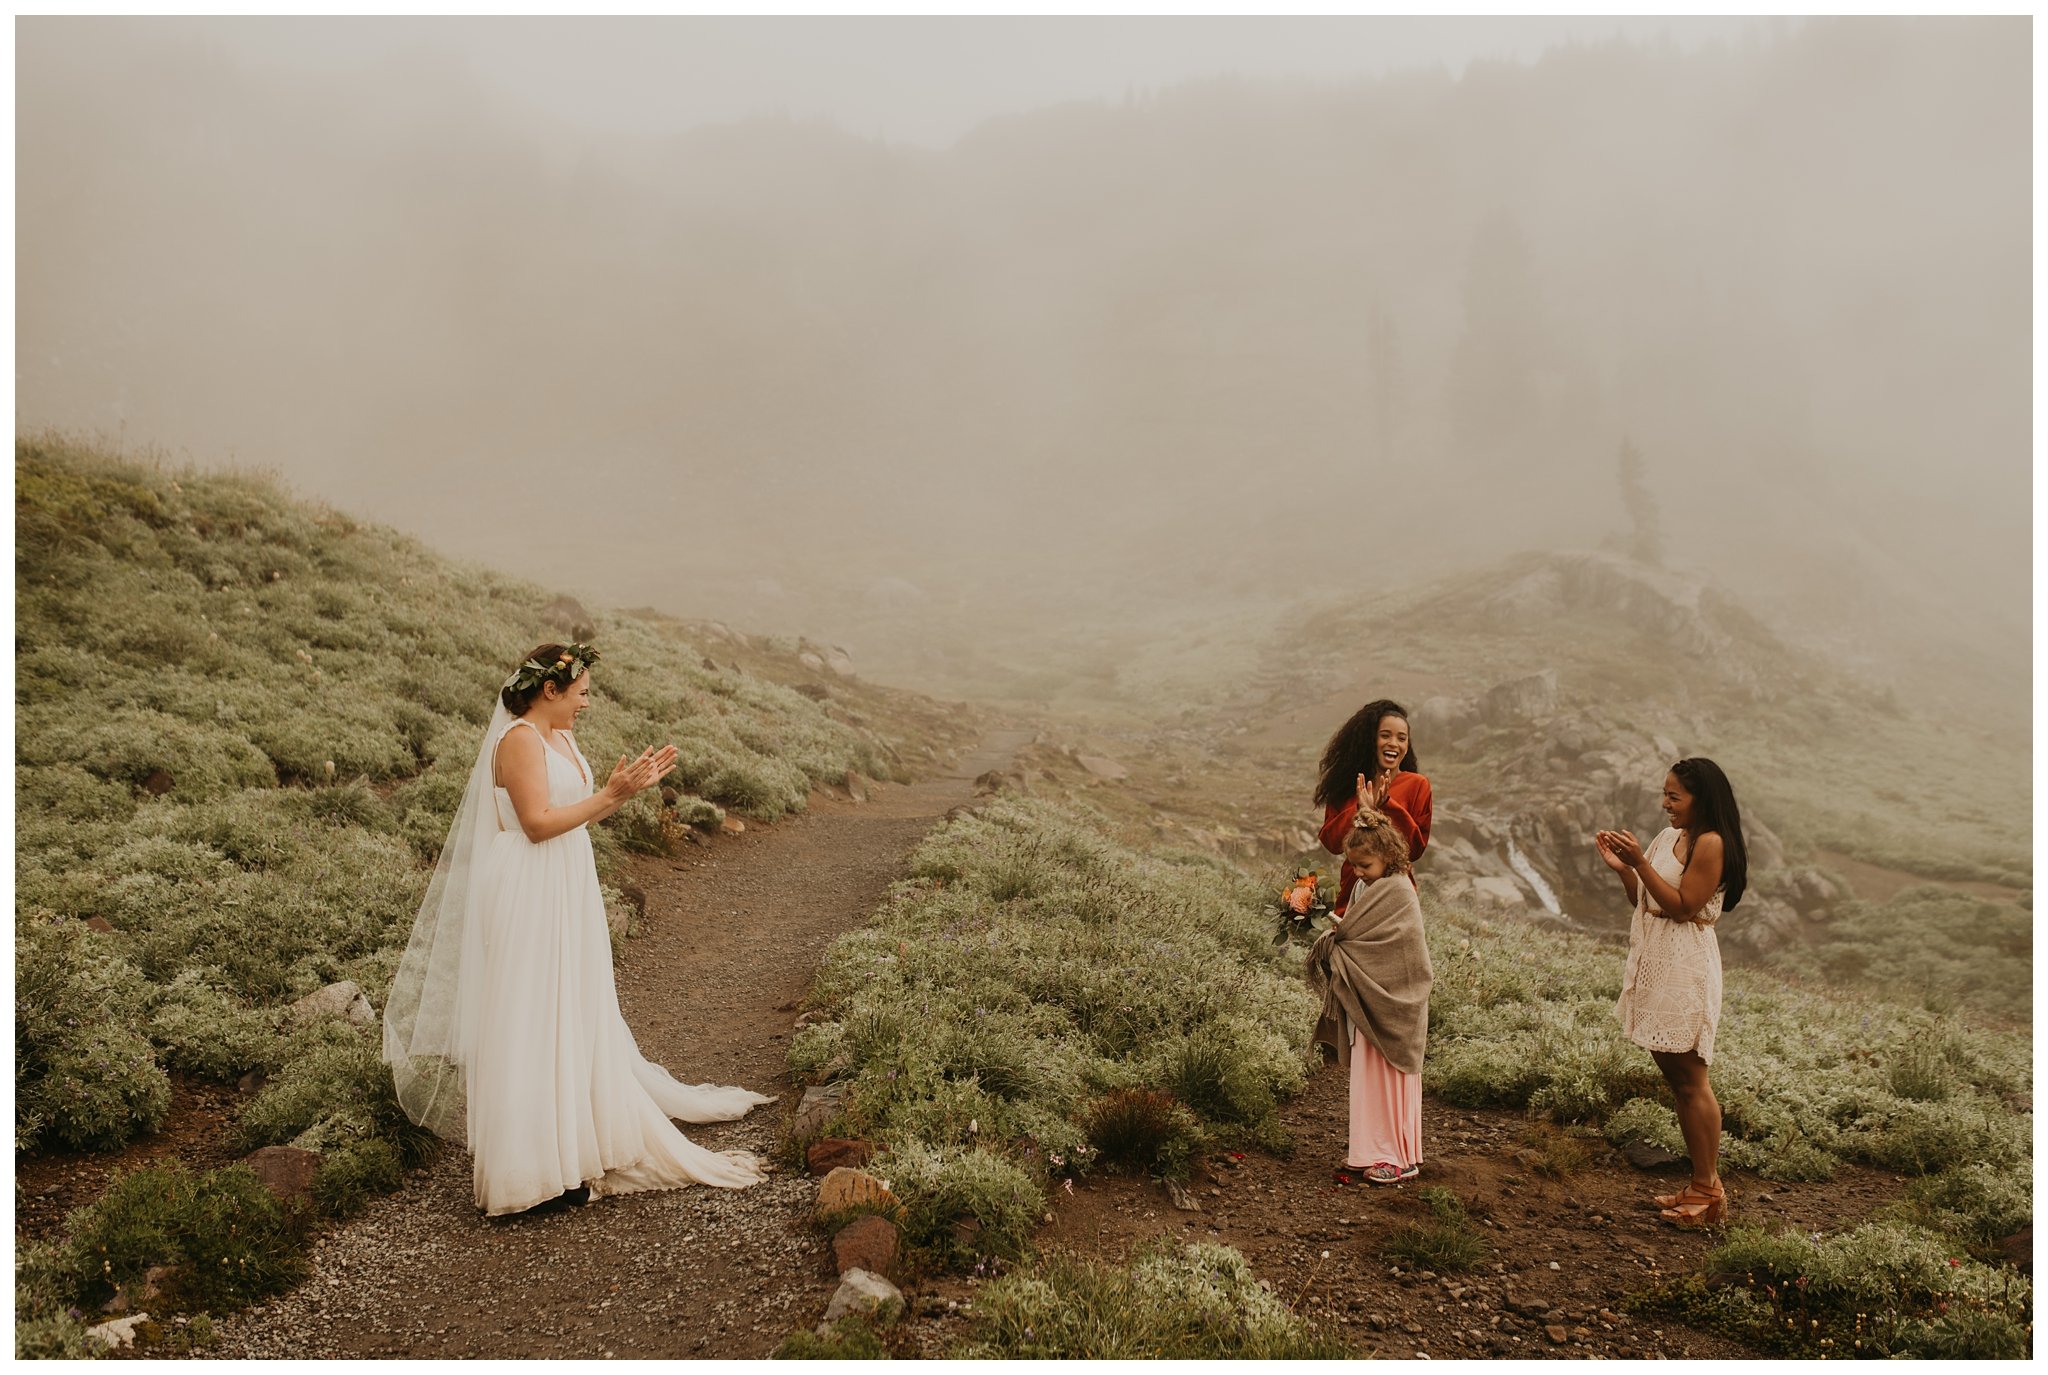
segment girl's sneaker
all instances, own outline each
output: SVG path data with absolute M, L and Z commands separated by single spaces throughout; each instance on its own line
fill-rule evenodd
M 1389 1162 L 1379 1162 L 1365 1172 L 1365 1177 L 1368 1183 L 1376 1185 L 1388 1185 L 1395 1184 L 1415 1178 L 1419 1175 L 1419 1164 L 1412 1164 L 1405 1166 L 1397 1166 Z

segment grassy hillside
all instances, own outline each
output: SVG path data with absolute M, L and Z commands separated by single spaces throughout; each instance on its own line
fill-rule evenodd
M 964 713 L 812 668 L 788 647 L 648 613 L 591 613 L 537 583 L 451 563 L 401 535 L 292 498 L 264 477 L 170 471 L 50 439 L 17 444 L 16 797 L 16 1150 L 110 1149 L 165 1123 L 174 1075 L 229 1082 L 260 1069 L 269 1085 L 243 1108 L 237 1128 L 245 1146 L 290 1142 L 325 1152 L 319 1195 L 332 1212 L 396 1181 L 400 1160 L 426 1146 L 394 1110 L 371 1029 L 332 1019 L 294 1027 L 285 1005 L 334 981 L 353 980 L 380 1006 L 503 676 L 532 644 L 578 632 L 605 651 L 581 740 L 595 767 L 650 742 L 673 741 L 681 753 L 673 789 L 647 794 L 594 830 L 601 876 L 609 880 L 626 850 L 666 850 L 726 808 L 765 818 L 801 809 L 817 784 L 901 776 L 970 729 Z M 74 1224 L 69 1241 L 30 1266 L 25 1317 L 99 1300 L 124 1278 L 77 1251 L 105 1217 Z M 158 1178 L 141 1201 L 109 1197 L 112 1210 L 217 1206 Z M 561 543 L 530 558 L 535 578 L 573 577 L 580 543 L 572 522 Z M 617 927 L 630 926 L 633 895 L 606 884 Z M 257 1196 L 221 1185 L 247 1209 L 264 1206 Z

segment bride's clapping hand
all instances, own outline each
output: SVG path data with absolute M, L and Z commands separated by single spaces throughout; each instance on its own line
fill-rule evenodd
M 653 785 L 677 766 L 677 750 L 672 744 L 657 749 L 650 747 L 634 760 L 622 755 L 606 782 L 605 791 L 617 801 L 624 802 L 639 792 Z

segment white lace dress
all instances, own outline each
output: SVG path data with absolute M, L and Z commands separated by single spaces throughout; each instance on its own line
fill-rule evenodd
M 1692 921 L 1672 921 L 1657 915 L 1649 901 L 1647 886 L 1639 881 L 1628 956 L 1617 1010 L 1627 1037 L 1651 1051 L 1678 1052 L 1696 1050 L 1703 1062 L 1711 1062 L 1723 990 L 1722 968 L 1714 925 L 1722 914 L 1723 894 L 1718 891 Z M 1675 852 L 1680 831 L 1668 827 L 1653 840 L 1645 856 L 1658 875 L 1676 887 L 1684 870 Z
M 606 918 L 589 834 L 583 826 L 537 844 L 525 837 L 505 788 L 495 788 L 498 827 L 479 862 L 483 948 L 477 1049 L 470 1069 L 467 1115 L 477 1205 L 491 1215 L 517 1212 L 586 1184 L 595 1196 L 694 1184 L 741 1187 L 765 1178 L 757 1161 L 745 1152 L 714 1152 L 691 1143 L 669 1119 L 698 1122 L 731 1120 L 772 1099 L 742 1088 L 682 1084 L 643 1058 L 619 1008 Z M 571 739 L 572 759 L 542 738 L 551 806 L 573 805 L 593 794 L 589 766 Z

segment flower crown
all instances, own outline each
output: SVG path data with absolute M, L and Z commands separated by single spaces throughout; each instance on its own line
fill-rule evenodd
M 530 692 L 547 682 L 556 682 L 566 688 L 600 659 L 599 653 L 595 648 L 581 644 L 570 644 L 562 649 L 553 664 L 545 664 L 536 659 L 528 659 L 504 682 L 504 690 L 520 693 Z

